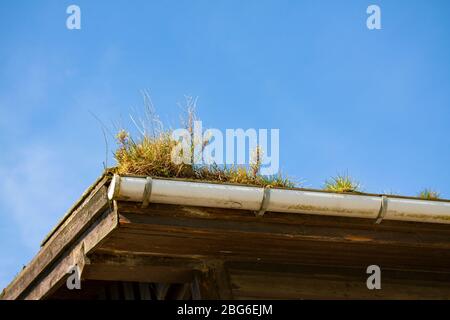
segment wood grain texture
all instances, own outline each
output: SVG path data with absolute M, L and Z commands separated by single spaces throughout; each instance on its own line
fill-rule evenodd
M 106 236 L 117 227 L 117 212 L 108 210 L 99 217 L 99 218 L 72 246 L 65 251 L 61 257 L 52 263 L 52 266 L 47 267 L 46 272 L 44 273 L 35 280 L 34 284 L 21 293 L 20 299 L 33 300 L 45 299 L 51 295 L 59 286 L 63 285 L 68 275 L 68 269 L 76 264 L 80 271 L 81 279 L 83 279 L 83 270 L 89 262 L 85 254 L 86 243 L 92 243 L 92 239 L 99 239 L 98 235 L 102 234 Z
M 204 263 L 200 260 L 186 258 L 166 257 L 147 255 L 135 255 L 117 252 L 118 251 L 104 252 L 100 251 L 88 256 L 89 262 L 86 264 L 82 274 L 83 279 L 90 280 L 121 281 L 129 281 L 151 283 L 186 283 L 192 281 L 195 270 L 204 270 Z
M 402 224 L 390 224 L 383 227 L 375 226 L 359 219 L 338 219 L 334 222 L 327 218 L 321 223 L 318 217 L 299 217 L 295 223 L 277 218 L 276 222 L 265 218 L 251 217 L 247 212 L 230 213 L 232 217 L 223 218 L 232 210 L 221 210 L 212 217 L 211 209 L 204 214 L 198 213 L 199 209 L 195 210 L 196 214 L 192 216 L 190 209 L 186 215 L 186 209 L 179 211 L 174 207 L 169 210 L 164 210 L 159 207 L 133 211 L 128 207 L 124 210 L 119 202 L 119 228 L 101 248 L 113 250 L 197 257 L 203 257 L 207 259 L 240 260 L 312 264 L 317 265 L 334 265 L 355 266 L 377 264 L 393 269 L 420 270 L 442 272 L 450 272 L 450 235 L 448 226 L 429 227 L 422 224 L 408 224 L 408 229 Z
M 450 274 L 422 274 L 418 272 L 411 272 L 382 270 L 381 284 L 381 290 L 368 290 L 366 283 L 367 275 L 364 268 L 335 268 L 316 266 L 290 266 L 262 264 L 238 264 L 229 267 L 234 297 L 238 299 L 450 299 L 449 285 L 450 281 Z

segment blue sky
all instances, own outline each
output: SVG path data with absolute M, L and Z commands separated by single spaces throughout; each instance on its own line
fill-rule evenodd
M 205 125 L 217 128 L 280 128 L 280 170 L 310 187 L 320 188 L 327 177 L 347 172 L 361 182 L 366 192 L 390 191 L 413 196 L 423 188 L 430 187 L 440 191 L 443 197 L 450 198 L 450 150 L 448 140 L 450 132 L 450 1 L 420 0 L 250 1 L 91 1 L 0 1 L 0 287 L 4 287 L 38 250 L 40 241 L 88 186 L 101 174 L 105 157 L 105 146 L 100 126 L 91 112 L 107 123 L 125 121 L 132 110 L 142 106 L 140 90 L 148 89 L 162 120 L 174 127 L 178 126 L 180 109 L 177 105 L 187 95 L 198 96 L 198 112 Z M 381 7 L 382 30 L 366 29 L 366 7 L 375 3 Z M 66 25 L 66 9 L 71 3 L 81 7 L 81 30 L 67 30 Z

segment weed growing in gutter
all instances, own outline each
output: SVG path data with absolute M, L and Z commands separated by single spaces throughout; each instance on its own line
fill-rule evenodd
M 335 192 L 360 192 L 360 184 L 347 175 L 338 175 L 336 176 L 331 178 L 331 180 L 327 180 L 325 183 L 324 190 Z
M 429 200 L 436 200 L 440 199 L 440 195 L 439 192 L 429 189 L 423 189 L 418 195 L 419 198 Z
M 164 130 L 161 122 L 155 112 L 148 94 L 144 91 L 145 118 L 138 122 L 131 116 L 131 120 L 138 129 L 139 133 L 138 137 L 132 137 L 126 129 L 120 129 L 115 137 L 118 145 L 114 155 L 118 165 L 112 171 L 124 175 L 128 174 L 157 177 L 195 179 L 206 181 L 242 184 L 269 187 L 277 187 L 292 188 L 296 186 L 294 182 L 280 174 L 273 176 L 264 176 L 260 174 L 261 162 L 263 151 L 259 146 L 253 152 L 249 166 L 203 165 L 198 165 L 182 163 L 177 164 L 172 161 L 172 151 L 176 143 L 172 138 L 172 130 Z M 347 174 L 335 176 L 326 181 L 323 190 L 342 193 L 356 193 L 361 192 L 361 185 Z M 186 115 L 182 121 L 183 126 L 193 135 L 193 124 L 196 119 L 195 110 L 196 99 L 187 98 Z M 419 198 L 430 200 L 440 199 L 440 193 L 430 189 L 426 189 L 418 194 Z M 191 154 L 194 158 L 194 142 L 192 142 Z M 203 148 L 210 142 L 206 141 Z M 390 191 L 385 194 L 395 194 Z
M 116 134 L 117 149 L 114 154 L 117 164 L 115 172 L 119 174 L 132 174 L 159 177 L 165 177 L 195 179 L 209 181 L 244 184 L 268 187 L 295 187 L 295 183 L 281 175 L 269 176 L 260 175 L 262 152 L 260 146 L 254 150 L 249 167 L 241 166 L 198 165 L 186 163 L 173 163 L 172 158 L 172 151 L 177 143 L 171 137 L 172 131 L 163 129 L 161 123 L 155 113 L 148 94 L 144 93 L 145 121 L 140 121 L 140 127 L 132 117 L 133 123 L 137 126 L 140 133 L 139 137 L 133 139 L 127 130 L 122 129 Z M 188 132 L 193 133 L 193 125 L 195 118 L 195 99 L 187 99 L 187 119 L 183 123 Z M 191 150 L 194 150 L 194 142 L 192 138 Z M 210 141 L 206 141 L 203 146 L 204 149 Z

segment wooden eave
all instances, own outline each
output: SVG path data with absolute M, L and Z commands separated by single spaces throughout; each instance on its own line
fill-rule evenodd
M 144 283 L 190 283 L 194 288 L 192 297 L 221 299 L 244 298 L 440 298 L 450 299 L 450 229 L 448 225 L 385 221 L 378 225 L 371 220 L 361 219 L 267 212 L 263 217 L 257 217 L 253 212 L 241 210 L 204 208 L 155 204 L 143 209 L 139 203 L 109 202 L 106 197 L 110 176 L 106 174 L 100 178 L 47 239 L 38 253 L 2 293 L 0 299 L 48 299 L 65 284 L 68 268 L 78 265 L 83 281 L 124 281 Z M 366 266 L 377 264 L 383 269 L 383 290 L 371 291 L 366 288 Z

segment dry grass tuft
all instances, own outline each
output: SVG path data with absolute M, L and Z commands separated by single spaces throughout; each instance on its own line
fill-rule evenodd
M 418 197 L 422 199 L 431 200 L 436 200 L 440 199 L 440 193 L 436 191 L 429 189 L 425 189 L 419 193 Z
M 296 187 L 292 181 L 279 175 L 267 177 L 260 174 L 262 151 L 259 147 L 255 150 L 249 168 L 242 166 L 234 166 L 230 167 L 214 165 L 195 165 L 183 163 L 177 164 L 172 161 L 172 150 L 177 143 L 171 139 L 171 130 L 163 130 L 160 121 L 155 114 L 149 98 L 144 92 L 144 101 L 146 108 L 146 124 L 141 120 L 142 126 L 138 128 L 141 136 L 134 140 L 126 130 L 122 129 L 115 136 L 118 147 L 114 154 L 117 161 L 116 174 L 132 174 L 156 177 L 198 179 L 208 181 L 243 184 L 272 187 Z M 192 135 L 193 131 L 193 123 L 196 118 L 195 113 L 195 100 L 187 97 L 187 120 L 183 122 L 185 127 Z M 137 127 L 137 122 L 132 118 L 133 122 Z M 192 141 L 191 151 L 194 146 Z M 207 141 L 203 146 L 207 146 Z M 155 128 L 155 120 L 157 129 Z
M 360 184 L 347 175 L 339 175 L 335 177 L 330 178 L 332 179 L 331 180 L 327 180 L 325 183 L 324 189 L 328 191 L 337 192 L 360 192 Z
M 173 163 L 171 159 L 171 152 L 176 143 L 171 138 L 169 132 L 165 133 L 161 133 L 156 136 L 145 136 L 136 141 L 128 136 L 130 135 L 121 129 L 117 137 L 117 141 L 119 146 L 115 153 L 115 157 L 117 161 L 117 173 L 122 174 L 130 174 L 165 177 L 180 177 L 193 178 L 193 167 L 182 163 L 178 165 Z

